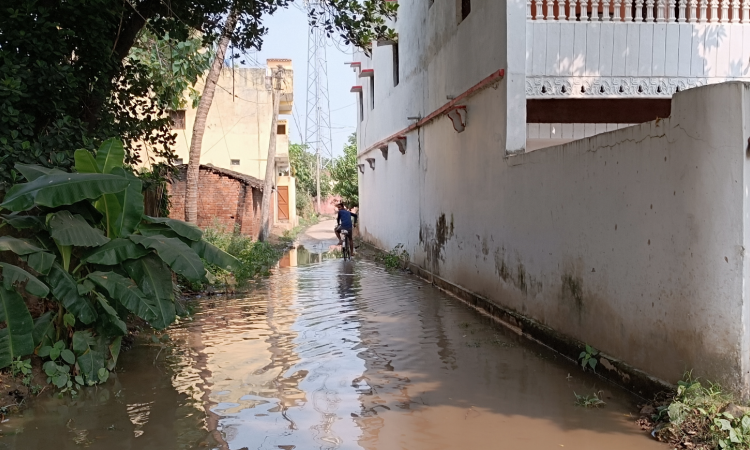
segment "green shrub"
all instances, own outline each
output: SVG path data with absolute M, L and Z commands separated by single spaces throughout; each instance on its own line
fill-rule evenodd
M 237 232 L 231 233 L 216 223 L 205 230 L 204 239 L 218 248 L 235 257 L 238 261 L 237 267 L 233 268 L 232 273 L 236 282 L 241 284 L 259 275 L 268 274 L 269 270 L 281 258 L 281 251 L 266 242 L 253 241 L 250 237 L 241 235 Z M 207 263 L 208 270 L 219 280 L 226 280 L 230 273 L 220 267 Z
M 76 174 L 34 165 L 17 164 L 15 168 L 29 181 L 9 188 L 0 208 L 11 213 L 0 216 L 0 220 L 8 233 L 0 239 L 2 283 L 0 293 L 0 368 L 8 367 L 20 357 L 34 353 L 45 359 L 44 368 L 50 382 L 73 393 L 83 385 L 92 385 L 106 381 L 118 358 L 121 339 L 128 332 L 125 321 L 136 315 L 156 329 L 167 328 L 176 318 L 173 273 L 195 282 L 206 281 L 206 271 L 201 259 L 229 270 L 238 265 L 236 259 L 202 239 L 203 232 L 195 226 L 178 220 L 145 216 L 141 180 L 123 167 L 124 152 L 122 142 L 112 139 L 105 142 L 94 155 L 81 149 L 74 152 Z M 24 300 L 24 296 L 47 298 L 56 306 L 33 320 Z
M 405 269 L 409 262 L 409 253 L 403 248 L 403 244 L 398 244 L 391 251 L 379 253 L 376 257 L 376 261 L 385 265 L 386 269 L 392 270 L 393 269 Z

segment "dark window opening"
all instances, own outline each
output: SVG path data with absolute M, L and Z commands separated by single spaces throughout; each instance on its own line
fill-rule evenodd
M 464 20 L 470 14 L 471 10 L 471 0 L 461 0 L 461 20 Z
M 170 119 L 172 123 L 172 129 L 176 129 L 185 130 L 185 110 L 178 110 L 176 111 L 169 111 Z
M 393 81 L 395 87 L 399 84 L 399 48 L 397 43 L 392 44 L 393 60 Z
M 286 124 L 280 124 L 278 125 L 277 126 L 277 134 L 286 134 Z
M 364 116 L 364 112 L 363 101 L 364 103 L 363 97 L 363 93 L 360 91 L 358 94 L 359 114 L 360 123 L 362 121 L 363 121 Z
M 375 87 L 374 74 L 370 79 L 370 109 L 373 110 L 375 105 Z
M 230 162 L 231 165 L 236 166 L 240 165 L 240 160 L 238 159 L 231 159 Z

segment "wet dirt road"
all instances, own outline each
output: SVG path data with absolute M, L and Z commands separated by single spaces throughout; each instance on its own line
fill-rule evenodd
M 387 272 L 365 259 L 347 263 L 301 249 L 285 258 L 269 279 L 261 280 L 250 294 L 235 299 L 209 298 L 197 300 L 194 317 L 173 327 L 159 344 L 145 338 L 121 357 L 122 371 L 104 387 L 86 390 L 78 399 L 59 399 L 43 394 L 32 410 L 1 425 L 0 449 L 211 449 L 365 449 L 369 450 L 504 449 L 666 449 L 634 426 L 637 400 L 617 388 L 579 371 L 573 364 L 521 338 L 411 276 Z M 603 389 L 607 405 L 597 411 L 574 406 L 574 393 L 589 394 Z M 308 247 L 325 251 L 329 241 L 308 242 Z

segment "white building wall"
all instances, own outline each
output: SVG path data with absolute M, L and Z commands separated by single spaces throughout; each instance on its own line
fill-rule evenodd
M 500 2 L 473 2 L 473 27 L 462 28 L 445 19 L 453 2 L 436 2 L 430 12 L 414 10 L 428 2 L 402 3 L 397 29 L 402 53 L 402 84 L 393 91 L 378 84 L 374 114 L 366 108 L 359 139 L 364 174 L 360 175 L 361 230 L 364 237 L 386 251 L 402 242 L 415 264 L 441 278 L 661 378 L 674 383 L 686 369 L 748 394 L 750 345 L 744 325 L 750 317 L 746 282 L 750 273 L 743 251 L 750 241 L 750 205 L 747 198 L 750 169 L 745 155 L 750 127 L 748 86 L 737 82 L 682 91 L 673 98 L 672 117 L 609 132 L 562 145 L 515 156 L 514 133 L 505 131 L 515 116 L 526 117 L 513 83 L 512 63 L 498 89 L 487 88 L 465 102 L 468 110 L 467 129 L 459 135 L 445 116 L 408 135 L 407 154 L 401 155 L 391 143 L 388 159 L 367 147 L 409 125 L 404 116 L 428 113 L 443 104 L 447 95 L 456 95 L 515 58 L 503 54 L 505 30 L 493 39 L 479 36 L 495 33 L 507 16 Z M 391 58 L 387 48 L 375 48 L 374 63 L 363 59 L 363 67 L 374 67 L 379 84 Z M 434 7 L 452 32 L 435 31 Z M 484 49 L 487 54 L 467 55 L 471 48 Z M 513 132 L 525 135 L 525 120 Z M 520 64 L 523 69 L 525 46 L 520 44 Z M 365 159 L 375 158 L 374 171 Z

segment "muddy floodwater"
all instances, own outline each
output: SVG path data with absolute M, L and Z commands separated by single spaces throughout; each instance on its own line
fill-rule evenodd
M 214 297 L 195 300 L 194 316 L 173 326 L 162 343 L 143 338 L 121 357 L 117 377 L 97 389 L 88 389 L 78 398 L 59 399 L 44 392 L 26 413 L 0 425 L 0 449 L 262 449 L 354 449 L 381 450 L 494 449 L 525 450 L 548 449 L 666 449 L 634 425 L 637 399 L 614 386 L 581 372 L 571 363 L 507 330 L 412 276 L 388 272 L 365 259 L 347 263 L 300 250 L 286 257 L 270 277 L 260 281 L 250 294 L 235 298 Z M 589 395 L 601 389 L 607 405 L 599 410 L 576 407 L 574 393 Z

